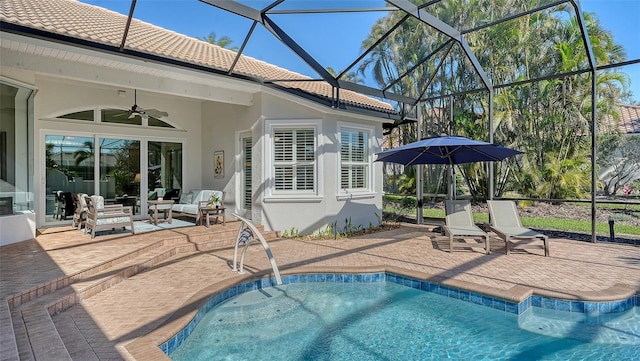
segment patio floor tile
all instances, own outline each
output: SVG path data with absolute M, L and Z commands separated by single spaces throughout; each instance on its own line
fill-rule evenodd
M 246 255 L 245 265 L 246 275 L 241 276 L 231 271 L 233 256 L 232 241 L 221 242 L 227 245 L 208 250 L 199 241 L 214 236 L 205 236 L 202 232 L 212 232 L 224 226 L 218 225 L 207 228 L 199 226 L 132 235 L 99 236 L 93 240 L 70 228 L 47 229 L 34 240 L 0 248 L 0 291 L 4 298 L 32 289 L 36 295 L 39 286 L 92 268 L 94 273 L 82 279 L 82 284 L 90 284 L 164 251 L 180 246 L 179 250 L 125 279 L 49 318 L 41 304 L 42 312 L 32 312 L 37 302 L 47 299 L 46 295 L 29 299 L 11 311 L 22 310 L 32 329 L 42 333 L 39 337 L 44 340 L 57 336 L 50 325 L 52 320 L 72 360 L 149 359 L 159 356 L 155 350 L 146 350 L 137 344 L 152 332 L 160 332 L 175 320 L 189 315 L 212 290 L 255 274 L 269 272 L 270 265 L 260 244 L 251 246 Z M 504 243 L 495 237 L 491 242 L 492 254 L 486 255 L 479 249 L 448 252 L 448 240 L 425 226 L 403 224 L 400 228 L 355 238 L 332 240 L 304 240 L 276 239 L 269 242 L 281 273 L 302 272 L 317 269 L 332 270 L 380 267 L 404 270 L 409 274 L 447 284 L 456 283 L 491 292 L 497 295 L 520 294 L 527 292 L 576 299 L 604 300 L 617 297 L 622 292 L 640 292 L 640 246 L 604 243 L 595 244 L 563 239 L 550 239 L 550 257 L 544 257 L 542 249 L 504 255 Z M 223 229 L 236 231 L 239 223 L 229 222 Z M 42 327 L 32 325 L 41 319 Z M 47 345 L 32 345 L 36 350 Z M 131 349 L 140 350 L 134 355 L 129 353 Z M 24 342 L 24 337 L 18 337 L 17 342 Z

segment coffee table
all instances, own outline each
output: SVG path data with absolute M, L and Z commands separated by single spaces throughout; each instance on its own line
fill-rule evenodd
M 160 199 L 156 200 L 148 200 L 149 208 L 149 212 L 152 218 L 154 225 L 158 225 L 158 211 L 162 211 L 164 215 L 164 219 L 168 221 L 168 223 L 172 223 L 172 206 L 174 202 L 173 200 L 163 200 Z M 168 212 L 168 217 L 166 216 Z

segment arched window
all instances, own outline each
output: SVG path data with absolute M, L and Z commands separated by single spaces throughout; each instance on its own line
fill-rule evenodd
M 112 108 L 106 108 L 102 109 L 98 109 L 78 111 L 58 116 L 54 119 L 61 120 L 70 120 L 91 121 L 95 121 L 103 123 L 132 125 L 135 126 L 150 127 L 169 128 L 176 129 L 178 128 L 165 121 L 154 117 L 138 114 L 132 114 L 127 110 Z

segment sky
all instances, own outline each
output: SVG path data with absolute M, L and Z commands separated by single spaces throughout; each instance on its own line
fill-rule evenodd
M 318 21 L 318 15 L 311 14 L 294 16 L 276 15 L 274 17 L 280 26 L 294 36 L 294 40 L 319 61 L 322 66 L 329 66 L 338 71 L 345 68 L 360 55 L 361 43 L 367 36 L 376 19 L 384 15 L 381 11 L 365 13 L 333 14 L 329 15 L 323 14 L 323 21 Z M 231 46 L 240 47 L 251 25 L 249 20 L 232 14 L 196 0 L 137 0 L 134 17 L 161 27 L 194 37 L 202 38 L 214 32 L 217 39 L 226 36 L 233 40 Z M 604 28 L 612 32 L 616 41 L 623 46 L 627 54 L 627 59 L 640 59 L 640 0 L 581 0 L 583 11 L 595 12 Z M 304 63 L 262 26 L 258 26 L 244 51 L 244 54 L 314 78 L 319 78 L 309 66 Z M 132 0 L 79 0 L 86 3 L 103 7 L 125 15 L 129 13 Z M 622 68 L 630 77 L 630 89 L 633 93 L 635 101 L 640 105 L 640 63 Z M 324 8 L 344 7 L 354 3 L 371 7 L 379 7 L 385 5 L 383 0 L 324 1 Z M 264 0 L 242 0 L 238 2 L 261 8 L 272 2 Z M 298 4 L 302 4 L 301 0 L 291 0 Z M 311 1 L 316 4 L 321 2 Z

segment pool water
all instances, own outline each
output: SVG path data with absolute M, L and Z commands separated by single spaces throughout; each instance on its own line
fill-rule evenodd
M 640 315 L 636 307 L 621 314 L 609 314 L 604 320 L 573 316 L 564 318 L 557 311 L 552 314 L 530 310 L 519 316 L 506 312 L 388 282 L 370 283 L 295 283 L 247 292 L 223 302 L 209 311 L 200 321 L 191 334 L 170 356 L 174 360 L 418 360 L 445 359 L 472 360 L 629 360 L 640 358 Z

